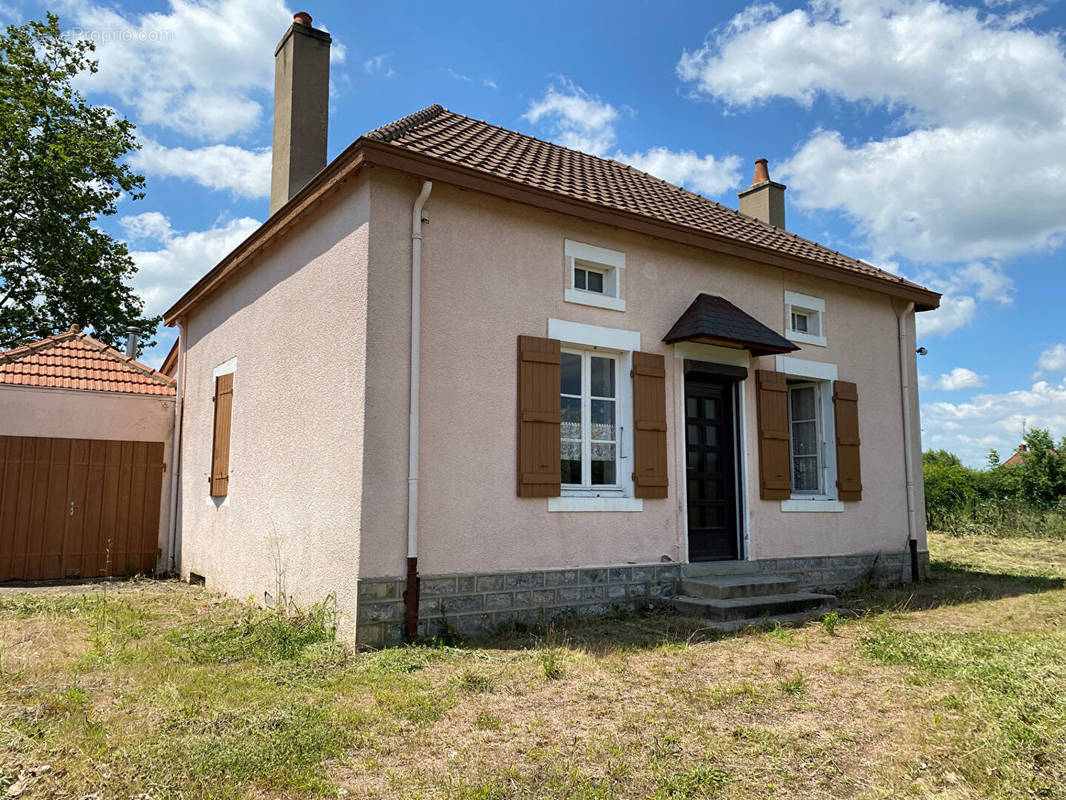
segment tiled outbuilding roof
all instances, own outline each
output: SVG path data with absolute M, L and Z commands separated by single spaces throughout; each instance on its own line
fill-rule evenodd
M 10 385 L 166 396 L 175 394 L 175 380 L 88 336 L 75 325 L 69 331 L 17 348 L 0 352 L 0 386 Z
M 662 340 L 669 344 L 685 341 L 737 344 L 749 349 L 755 356 L 793 352 L 800 348 L 722 297 L 701 293 L 681 316 Z
M 922 288 L 893 274 L 766 223 L 622 163 L 573 150 L 452 112 L 436 104 L 368 133 L 366 137 L 543 190 L 743 242 L 900 285 Z

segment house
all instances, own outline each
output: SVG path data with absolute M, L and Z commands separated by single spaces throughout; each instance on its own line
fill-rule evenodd
M 0 353 L 0 580 L 85 578 L 169 569 L 172 485 L 170 464 L 175 402 L 175 380 L 135 360 L 136 342 L 132 340 L 126 355 L 86 335 L 75 325 L 64 333 Z
M 507 622 L 570 613 L 585 616 L 679 595 L 681 607 L 722 620 L 801 610 L 828 600 L 825 592 L 867 581 L 907 581 L 927 564 L 915 356 L 915 313 L 938 307 L 939 294 L 786 231 L 784 192 L 761 159 L 738 212 L 615 161 L 577 152 L 433 106 L 367 133 L 326 165 L 329 36 L 300 13 L 277 47 L 271 217 L 165 312 L 166 322 L 179 328 L 180 563 L 183 576 L 265 604 L 335 602 L 343 630 L 364 645 L 391 643 L 446 623 L 473 634 Z
M 1023 442 L 1018 445 L 1015 452 L 1005 461 L 1001 465 L 1001 467 L 1014 467 L 1024 464 L 1028 456 L 1028 451 L 1027 444 Z M 1053 457 L 1058 455 L 1055 450 L 1049 450 L 1050 453 Z

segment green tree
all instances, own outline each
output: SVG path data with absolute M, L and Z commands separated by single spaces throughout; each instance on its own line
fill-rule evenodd
M 1026 448 L 1023 462 L 1019 465 L 1009 469 L 1017 475 L 1019 491 L 1024 499 L 1039 507 L 1048 507 L 1056 503 L 1061 497 L 1066 496 L 1066 455 L 1061 444 L 1057 452 L 1048 429 L 1034 428 L 1026 433 L 1024 437 Z
M 87 55 L 95 49 L 91 41 L 73 41 L 62 35 L 57 16 L 48 13 L 46 22 L 33 21 L 21 26 L 9 25 L 0 40 L 0 348 L 9 348 L 64 330 L 74 323 L 91 330 L 96 338 L 120 347 L 130 326 L 142 336 L 142 346 L 151 346 L 158 319 L 143 316 L 143 303 L 127 283 L 136 270 L 124 243 L 113 239 L 94 225 L 100 217 L 115 214 L 117 201 L 125 193 L 136 199 L 143 197 L 144 180 L 121 160 L 136 147 L 133 124 L 104 107 L 89 106 L 71 83 L 78 74 L 95 72 L 98 64 Z
M 929 465 L 952 466 L 961 466 L 961 460 L 957 455 L 942 449 L 937 450 L 931 450 L 923 452 L 923 465 Z

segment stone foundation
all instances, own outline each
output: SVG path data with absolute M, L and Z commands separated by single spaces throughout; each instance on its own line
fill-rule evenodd
M 877 586 L 906 583 L 910 580 L 910 553 L 904 552 L 778 559 L 696 565 L 669 563 L 594 568 L 432 575 L 421 576 L 419 634 L 432 638 L 448 628 L 470 636 L 486 635 L 512 623 L 538 624 L 563 615 L 584 618 L 602 616 L 615 612 L 665 602 L 677 594 L 684 569 L 685 574 L 772 574 L 796 578 L 804 590 L 844 591 L 858 587 L 864 582 Z M 403 643 L 405 579 L 398 577 L 358 579 L 357 644 L 375 648 Z M 921 575 L 928 576 L 929 553 L 919 552 Z
M 677 593 L 682 567 L 677 562 L 597 568 L 541 570 L 479 574 L 423 575 L 420 580 L 419 635 L 432 637 L 449 628 L 469 637 L 485 635 L 513 623 L 537 624 L 564 615 L 584 618 L 602 616 L 670 599 Z M 402 643 L 404 614 L 403 593 L 405 582 L 402 578 L 373 578 L 358 580 L 357 643 L 361 646 L 378 647 Z

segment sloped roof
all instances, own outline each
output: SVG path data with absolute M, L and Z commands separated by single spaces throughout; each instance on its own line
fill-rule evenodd
M 0 386 L 6 385 L 72 389 L 92 391 L 166 396 L 175 394 L 175 380 L 135 360 L 81 332 L 78 326 L 71 326 L 69 331 L 17 348 L 0 352 Z
M 368 133 L 367 137 L 511 180 L 578 199 L 715 234 L 819 262 L 844 270 L 918 288 L 922 287 L 876 267 L 749 216 L 625 164 L 570 149 L 458 114 L 436 104 Z
M 255 254 L 364 166 L 381 165 L 435 181 L 440 181 L 652 236 L 880 291 L 915 302 L 917 311 L 937 308 L 941 295 L 898 276 L 751 217 L 620 162 L 579 152 L 432 105 L 362 136 L 325 167 L 270 218 L 182 296 L 163 316 L 170 326 L 200 300 L 218 288 L 231 274 L 249 264 Z
M 801 349 L 782 336 L 722 297 L 701 293 L 681 316 L 663 339 L 668 344 L 684 341 L 695 341 L 733 344 L 748 349 L 756 356 L 792 352 Z

